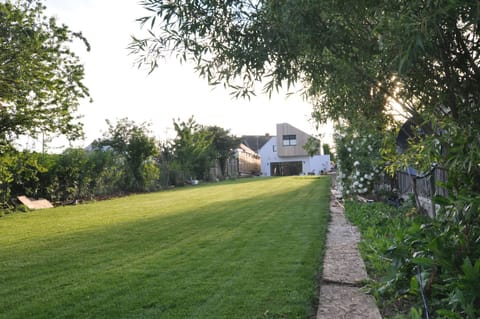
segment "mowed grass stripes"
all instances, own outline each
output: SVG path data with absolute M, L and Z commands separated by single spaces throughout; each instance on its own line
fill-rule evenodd
M 313 314 L 328 217 L 329 180 L 325 177 L 290 177 L 286 178 L 259 178 L 192 187 L 142 195 L 138 195 L 73 207 L 66 207 L 9 216 L 0 219 L 0 318 L 267 318 L 310 318 Z

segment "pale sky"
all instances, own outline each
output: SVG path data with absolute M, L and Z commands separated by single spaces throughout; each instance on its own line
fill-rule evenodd
M 267 133 L 275 135 L 276 123 L 286 122 L 310 134 L 317 134 L 310 119 L 312 107 L 299 96 L 286 97 L 285 93 L 274 95 L 270 99 L 265 95 L 259 95 L 249 100 L 231 98 L 228 91 L 222 87 L 211 87 L 193 71 L 190 65 L 181 65 L 173 58 L 161 64 L 150 76 L 146 70 L 138 70 L 134 64 L 134 58 L 127 49 L 132 34 L 141 34 L 140 25 L 134 20 L 145 14 L 145 10 L 139 5 L 137 0 L 43 0 L 47 8 L 47 14 L 55 16 L 74 31 L 81 31 L 91 44 L 92 49 L 88 53 L 82 45 L 75 46 L 75 52 L 81 57 L 86 73 L 85 84 L 89 88 L 93 102 L 83 101 L 78 112 L 84 116 L 83 121 L 87 139 L 77 146 L 84 146 L 100 136 L 107 127 L 105 119 L 114 120 L 126 117 L 137 122 L 152 122 L 151 130 L 155 133 L 157 138 L 173 137 L 172 120 L 179 118 L 186 121 L 192 114 L 200 125 L 216 125 L 230 130 L 234 135 L 261 135 Z

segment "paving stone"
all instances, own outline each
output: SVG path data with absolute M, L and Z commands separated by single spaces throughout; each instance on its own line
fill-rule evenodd
M 367 295 L 355 287 L 331 284 L 322 284 L 320 292 L 320 304 L 318 309 L 316 319 L 323 319 L 380 319 L 382 318 L 372 296 Z
M 367 279 L 367 275 L 364 264 L 357 247 L 356 246 L 342 245 L 333 246 L 327 249 L 324 259 L 322 279 L 326 281 L 352 285 L 358 285 Z
M 357 244 L 360 240 L 360 235 L 357 228 L 347 225 L 340 225 L 330 224 L 328 229 L 327 238 L 327 247 L 329 243 L 340 243 Z
M 363 281 L 367 279 L 367 274 L 363 260 L 358 249 L 358 244 L 360 240 L 360 234 L 357 227 L 351 225 L 344 215 L 344 209 L 333 196 L 330 204 L 331 218 L 328 229 L 325 255 L 324 258 L 322 280 L 319 301 L 319 306 L 316 319 L 374 319 L 381 318 L 380 313 L 372 297 L 361 291 L 359 287 Z

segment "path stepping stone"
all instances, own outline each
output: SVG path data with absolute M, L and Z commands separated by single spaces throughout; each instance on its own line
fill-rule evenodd
M 331 219 L 328 229 L 327 239 L 319 301 L 319 307 L 317 313 L 317 319 L 360 319 L 364 318 L 373 319 L 382 318 L 372 296 L 366 294 L 360 290 L 360 287 L 367 278 L 365 266 L 358 249 L 358 243 L 360 239 L 359 231 L 346 220 L 343 207 L 337 202 L 333 193 L 330 207 L 331 215 Z
M 372 319 L 382 318 L 372 297 L 359 291 L 359 288 L 332 284 L 323 284 L 320 291 L 320 306 L 317 313 L 317 319 L 335 319 L 339 318 L 346 319 L 361 319 L 365 318 Z

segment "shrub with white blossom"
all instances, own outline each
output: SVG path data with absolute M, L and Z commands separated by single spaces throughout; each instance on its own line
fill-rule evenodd
M 336 130 L 335 139 L 337 153 L 338 169 L 337 179 L 343 190 L 345 196 L 350 196 L 360 194 L 366 194 L 372 192 L 375 180 L 381 172 L 383 164 L 380 152 L 382 138 L 378 133 L 376 134 L 366 130 L 363 132 L 359 130 L 343 126 L 337 126 Z

